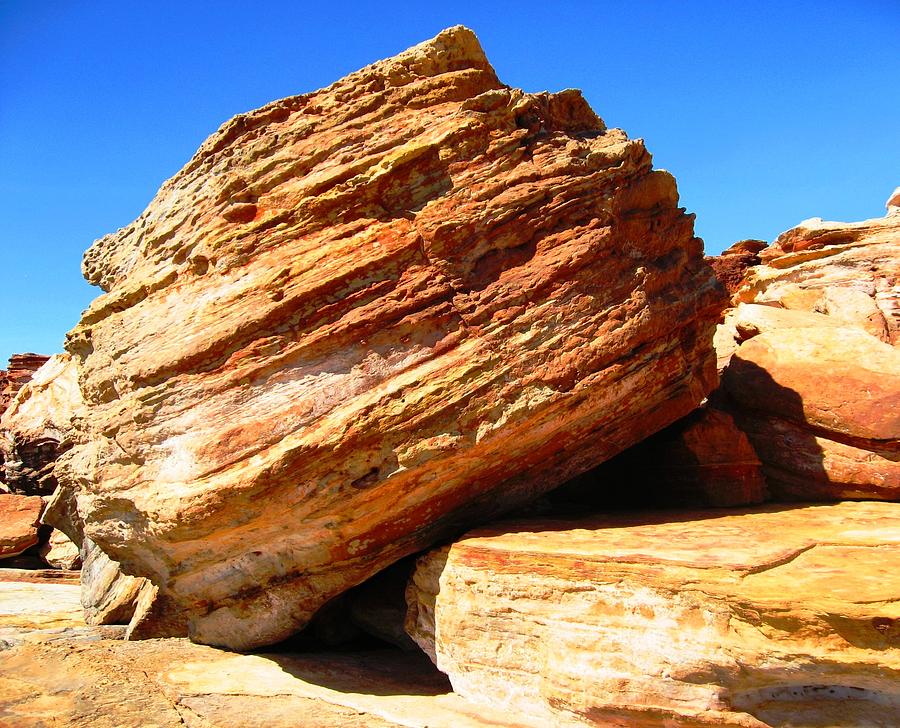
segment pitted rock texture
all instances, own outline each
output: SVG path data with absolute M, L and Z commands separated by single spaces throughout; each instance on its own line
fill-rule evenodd
M 772 506 L 752 511 L 675 511 L 563 521 L 512 521 L 495 524 L 421 558 L 408 588 L 408 631 L 450 679 L 456 693 L 469 700 L 557 726 L 656 726 L 895 725 L 900 705 L 900 585 L 894 575 L 900 552 L 900 503 L 848 502 L 842 504 L 795 507 Z
M 128 573 L 148 577 L 189 615 L 193 640 L 240 649 L 275 642 L 299 630 L 326 601 L 400 558 L 551 489 L 688 413 L 716 381 L 710 339 L 723 299 L 668 172 L 654 171 L 643 143 L 604 126 L 577 91 L 530 95 L 501 85 L 472 32 L 458 26 L 417 47 L 359 71 L 318 92 L 278 101 L 227 122 L 161 190 L 140 219 L 94 244 L 83 259 L 86 277 L 109 291 L 94 302 L 66 343 L 79 360 L 80 382 L 89 410 L 75 447 L 61 458 L 88 536 Z
M 3 463 L 0 477 L 13 492 L 32 495 L 51 495 L 57 484 L 54 468 L 59 454 L 71 445 L 69 437 L 74 426 L 74 419 L 83 415 L 83 402 L 78 384 L 76 364 L 69 354 L 57 354 L 46 361 L 19 390 L 0 419 L 0 457 Z

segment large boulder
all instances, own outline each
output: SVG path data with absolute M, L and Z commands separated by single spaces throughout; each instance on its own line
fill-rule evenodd
M 533 498 L 641 440 L 695 408 L 716 382 L 711 340 L 722 297 L 668 172 L 654 171 L 643 143 L 606 128 L 578 92 L 527 94 L 501 84 L 472 33 L 458 26 L 389 60 L 374 64 L 318 92 L 279 101 L 228 121 L 162 189 L 137 221 L 95 243 L 84 257 L 86 278 L 108 291 L 94 302 L 68 338 L 89 412 L 61 466 L 90 539 L 128 573 L 150 578 L 168 602 L 186 611 L 194 640 L 241 649 L 275 642 L 299 630 L 324 603 L 400 558 Z
M 879 502 L 847 503 L 789 508 L 771 506 L 753 511 L 676 511 L 593 517 L 571 521 L 533 520 L 494 524 L 421 558 L 408 588 L 408 631 L 452 681 L 454 691 L 466 699 L 556 726 L 643 726 L 894 725 L 897 716 L 900 669 L 900 582 L 894 577 L 900 553 L 900 504 Z
M 74 419 L 83 415 L 83 404 L 78 384 L 75 361 L 69 354 L 58 354 L 48 359 L 44 358 L 44 363 L 17 392 L 0 419 L 0 461 L 2 465 L 0 477 L 12 492 L 35 495 L 51 495 L 57 484 L 54 469 L 58 455 L 71 445 L 69 438 L 74 426 Z

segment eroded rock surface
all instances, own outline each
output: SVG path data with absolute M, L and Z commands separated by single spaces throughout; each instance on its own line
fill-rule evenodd
M 695 408 L 715 382 L 710 339 L 722 296 L 668 173 L 654 170 L 644 145 L 604 126 L 577 91 L 530 95 L 500 84 L 472 32 L 457 26 L 406 52 L 353 74 L 321 91 L 278 101 L 227 122 L 161 190 L 140 219 L 94 244 L 83 259 L 86 278 L 109 291 L 94 302 L 68 340 L 90 413 L 57 471 L 65 473 L 90 539 L 129 573 L 149 577 L 164 597 L 188 612 L 193 640 L 243 649 L 277 641 L 297 631 L 327 600 L 409 553 L 524 502 L 625 449 Z
M 888 216 L 856 223 L 840 223 L 811 219 L 779 236 L 773 245 L 758 251 L 759 265 L 748 268 L 735 294 L 736 307 L 728 311 L 714 338 L 723 385 L 711 400 L 730 413 L 749 438 L 763 464 L 769 490 L 775 499 L 830 500 L 845 498 L 900 499 L 900 350 L 897 345 L 900 259 L 900 218 L 889 207 Z
M 900 554 L 900 504 L 879 502 L 795 507 L 774 506 L 752 511 L 676 511 L 563 521 L 523 521 L 494 524 L 422 558 L 408 589 L 408 631 L 450 678 L 456 693 L 475 702 L 526 714 L 553 726 L 610 725 L 644 726 L 673 725 L 894 725 L 900 708 L 900 585 L 894 575 Z
M 59 454 L 71 444 L 68 439 L 74 425 L 75 418 L 83 415 L 83 403 L 78 384 L 76 365 L 69 354 L 57 354 L 50 358 L 43 357 L 44 364 L 21 386 L 0 419 L 0 461 L 3 465 L 0 477 L 13 492 L 31 495 L 51 495 L 57 484 L 54 468 Z
M 857 326 L 883 341 L 894 344 L 900 342 L 900 215 L 889 214 L 884 217 L 854 223 L 830 222 L 816 218 L 808 220 L 779 236 L 773 244 L 758 253 L 761 263 L 751 269 L 735 295 L 736 301 L 776 304 L 789 309 L 822 313 L 850 325 Z
M 13 354 L 9 360 L 7 370 L 0 370 L 0 414 L 1 416 L 21 388 L 31 379 L 32 375 L 46 363 L 49 358 L 48 356 L 32 353 Z

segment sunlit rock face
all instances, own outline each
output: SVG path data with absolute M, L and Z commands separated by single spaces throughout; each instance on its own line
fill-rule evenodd
M 760 263 L 747 269 L 740 284 L 733 286 L 736 307 L 729 310 L 715 337 L 723 383 L 714 401 L 732 414 L 753 445 L 762 463 L 771 496 L 778 500 L 834 500 L 844 498 L 900 499 L 900 337 L 900 218 L 890 200 L 887 216 L 855 223 L 826 222 L 819 219 L 806 220 L 757 253 Z
M 828 505 L 772 506 L 750 511 L 725 510 L 648 512 L 565 520 L 500 521 L 421 558 L 408 588 L 407 630 L 451 681 L 455 692 L 470 701 L 521 714 L 554 726 L 657 726 L 892 725 L 898 705 L 900 585 L 893 576 L 900 553 L 900 503 L 848 502 Z
M 28 379 L 16 393 L 0 419 L 0 479 L 14 492 L 32 495 L 51 495 L 56 487 L 55 464 L 60 453 L 71 445 L 70 437 L 76 418 L 83 415 L 83 403 L 78 385 L 76 364 L 69 354 L 58 354 L 46 359 L 39 369 L 29 373 Z
M 715 384 L 711 339 L 722 297 L 668 172 L 654 171 L 643 143 L 606 128 L 577 91 L 529 95 L 501 84 L 472 32 L 458 26 L 389 60 L 374 64 L 316 93 L 284 99 L 228 121 L 162 189 L 136 222 L 96 242 L 84 257 L 85 276 L 108 291 L 92 304 L 66 344 L 79 361 L 79 382 L 90 412 L 58 470 L 77 503 L 88 537 L 130 574 L 150 577 L 164 599 L 186 611 L 194 640 L 241 649 L 271 643 L 298 631 L 326 601 L 400 558 L 553 488 L 690 412 Z

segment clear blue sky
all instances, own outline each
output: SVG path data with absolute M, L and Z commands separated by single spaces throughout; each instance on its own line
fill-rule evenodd
M 768 239 L 810 216 L 849 220 L 883 215 L 883 203 L 900 178 L 900 0 L 859 0 L 808 2 L 435 2 L 232 2 L 0 0 L 0 363 L 14 351 L 61 351 L 63 336 L 97 292 L 80 279 L 81 253 L 95 238 L 123 226 L 139 215 L 161 184 L 188 160 L 202 141 L 229 117 L 283 96 L 315 90 L 368 63 L 394 54 L 459 22 L 474 29 L 504 82 L 531 91 L 579 87 L 604 121 L 645 139 L 658 167 L 668 168 L 678 179 L 683 205 L 697 214 L 697 230 L 711 253 L 747 236 Z

